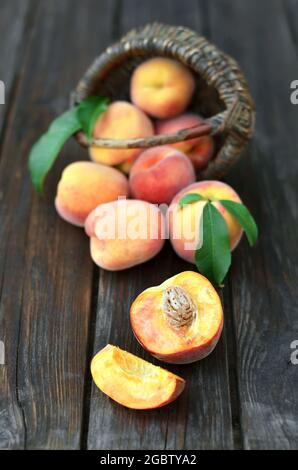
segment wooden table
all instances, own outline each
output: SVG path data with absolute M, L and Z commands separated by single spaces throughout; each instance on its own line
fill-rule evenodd
M 290 103 L 290 82 L 298 78 L 298 0 L 197 0 L 50 0 L 0 0 L 0 79 L 6 84 L 6 105 L 0 105 L 0 241 L 0 339 L 5 344 L 5 365 L 0 365 L 0 447 L 12 449 L 239 449 L 298 449 L 298 366 L 291 362 L 291 342 L 298 340 L 297 271 L 298 207 L 297 201 L 298 161 L 298 107 Z M 154 20 L 188 26 L 206 36 L 237 59 L 246 75 L 257 106 L 257 125 L 254 139 L 227 180 L 240 194 L 257 219 L 261 237 L 256 248 L 250 249 L 244 240 L 233 255 L 233 266 L 222 293 L 225 315 L 225 328 L 218 347 L 208 358 L 197 364 L 168 367 L 187 379 L 187 389 L 176 402 L 162 409 L 145 412 L 128 410 L 111 401 L 92 384 L 89 365 L 92 354 L 110 342 L 152 361 L 134 339 L 128 320 L 130 304 L 138 293 L 191 266 L 176 257 L 168 244 L 159 256 L 145 264 L 123 272 L 111 273 L 96 268 L 90 259 L 88 241 L 83 231 L 64 222 L 57 216 L 53 204 L 57 182 L 63 168 L 71 161 L 87 158 L 86 152 L 73 141 L 67 144 L 49 177 L 44 197 L 38 197 L 32 188 L 27 171 L 27 158 L 30 147 L 54 117 L 67 108 L 70 92 L 95 56 L 129 29 Z

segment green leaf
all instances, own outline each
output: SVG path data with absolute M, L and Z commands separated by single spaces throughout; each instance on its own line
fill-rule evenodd
M 247 208 L 247 207 L 240 203 L 228 200 L 220 200 L 219 202 L 236 218 L 244 230 L 250 245 L 252 246 L 256 243 L 258 236 L 258 229 L 255 221 L 253 217 Z
M 193 203 L 198 201 L 205 200 L 205 198 L 199 194 L 195 193 L 188 193 L 190 194 L 186 194 L 179 202 L 179 206 L 182 207 L 184 206 L 182 205 Z
M 39 139 L 33 146 L 30 152 L 29 159 L 29 170 L 33 184 L 38 192 L 42 192 L 44 180 L 48 172 L 54 163 L 56 158 L 62 147 L 68 138 L 80 129 L 81 125 L 78 119 L 77 112 L 77 108 L 72 108 L 61 115 L 53 121 L 46 133 L 42 135 Z
M 98 116 L 107 109 L 108 99 L 97 96 L 89 96 L 77 106 L 65 112 L 53 121 L 46 133 L 42 135 L 39 139 L 33 146 L 30 152 L 29 159 L 29 170 L 33 184 L 38 192 L 42 192 L 44 180 L 48 172 L 54 164 L 56 158 L 65 142 L 76 132 L 82 129 L 90 140 L 94 125 Z
M 196 250 L 195 255 L 195 260 L 198 270 L 212 282 L 222 287 L 222 282 L 228 272 L 231 262 L 230 242 L 227 224 L 220 213 L 211 202 L 207 202 L 204 207 L 202 216 L 203 230 L 203 239 L 201 247 Z
M 81 128 L 84 132 L 89 140 L 89 142 L 92 138 L 92 135 L 95 123 L 100 114 L 107 110 L 108 100 L 109 99 L 98 96 L 90 96 L 81 102 L 78 108 L 78 118 L 81 124 Z

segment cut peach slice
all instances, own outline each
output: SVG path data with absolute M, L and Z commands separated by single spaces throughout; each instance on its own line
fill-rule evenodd
M 170 363 L 191 363 L 206 357 L 213 350 L 219 339 L 223 325 L 223 312 L 220 299 L 216 291 L 208 279 L 196 272 L 187 271 L 179 274 L 167 280 L 159 286 L 148 288 L 136 298 L 131 307 L 130 315 L 133 331 L 140 344 L 149 352 L 157 358 Z
M 117 402 L 129 408 L 138 409 L 149 409 L 158 408 L 171 402 L 177 398 L 183 390 L 185 385 L 185 380 L 169 372 L 117 347 L 109 344 L 96 354 L 93 359 L 91 365 L 91 371 L 94 382 L 101 391 Z

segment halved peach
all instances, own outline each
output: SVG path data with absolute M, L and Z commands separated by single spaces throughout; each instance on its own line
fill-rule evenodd
M 136 298 L 131 307 L 130 316 L 132 328 L 137 339 L 146 350 L 159 359 L 171 363 L 190 363 L 202 359 L 212 352 L 218 341 L 223 327 L 223 312 L 220 299 L 216 291 L 208 279 L 196 272 L 186 271 L 172 277 L 160 285 L 147 289 Z
M 158 408 L 171 402 L 177 398 L 183 390 L 185 385 L 185 380 L 169 372 L 115 346 L 109 344 L 97 353 L 94 357 L 91 363 L 91 371 L 94 382 L 101 391 L 120 404 L 133 409 L 149 409 Z

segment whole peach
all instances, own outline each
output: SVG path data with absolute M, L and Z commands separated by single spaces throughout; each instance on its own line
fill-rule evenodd
M 131 306 L 130 315 L 131 325 L 136 338 L 145 349 L 160 360 L 172 363 L 190 363 L 202 359 L 211 353 L 218 341 L 223 327 L 223 312 L 220 298 L 208 279 L 196 272 L 187 271 L 178 274 L 168 279 L 159 286 L 149 287 L 136 298 Z
M 55 203 L 57 211 L 62 218 L 71 223 L 78 226 L 84 226 L 85 220 L 90 212 L 100 204 L 114 200 L 121 196 L 128 196 L 129 192 L 129 187 L 127 178 L 119 171 L 113 168 L 91 162 L 81 161 L 68 165 L 64 170 L 57 188 L 57 193 Z
M 172 144 L 171 146 L 185 153 L 189 157 L 193 164 L 195 169 L 199 171 L 206 167 L 214 152 L 214 142 L 212 136 L 204 136 Z M 180 130 L 189 128 L 200 125 L 204 122 L 199 116 L 192 114 L 184 114 L 169 120 L 160 121 L 156 123 L 156 134 L 168 134 L 175 133 Z
M 162 57 L 157 57 L 145 61 L 134 70 L 131 81 L 131 99 L 134 104 L 150 115 L 159 118 L 168 118 L 173 117 L 181 113 L 186 109 L 190 102 L 195 89 L 195 82 L 194 77 L 190 70 L 178 61 Z
M 125 269 L 144 262 L 152 258 L 162 249 L 164 242 L 164 220 L 161 211 L 155 206 L 144 201 L 136 200 L 120 200 L 101 205 L 93 211 L 88 217 L 85 224 L 85 229 L 90 238 L 91 257 L 98 266 L 111 271 L 115 271 Z
M 145 200 L 152 203 L 165 203 L 169 204 L 177 192 L 195 181 L 195 175 L 193 167 L 190 161 L 183 153 L 168 146 L 158 146 L 144 151 L 132 166 L 129 179 L 132 196 L 138 199 Z
M 153 125 L 148 117 L 139 109 L 134 106 L 130 103 L 123 101 L 117 101 L 108 106 L 107 110 L 97 119 L 93 132 L 93 138 L 119 139 L 138 138 L 152 136 L 154 133 Z M 123 149 L 103 148 L 93 145 L 89 149 L 91 160 L 108 165 L 117 165 L 128 160 L 134 160 L 141 153 L 141 149 Z
M 235 249 L 241 238 L 243 232 L 241 227 L 236 218 L 227 211 L 218 201 L 219 198 L 241 203 L 241 200 L 237 193 L 227 184 L 216 180 L 207 180 L 205 181 L 197 182 L 185 188 L 175 196 L 169 208 L 168 216 L 170 240 L 174 249 L 179 256 L 187 261 L 195 264 L 195 251 L 202 241 L 201 223 L 204 205 L 207 201 L 199 201 L 184 205 L 182 208 L 178 206 L 180 200 L 186 195 L 190 193 L 196 193 L 211 200 L 213 205 L 220 211 L 227 224 L 230 240 L 231 250 Z

